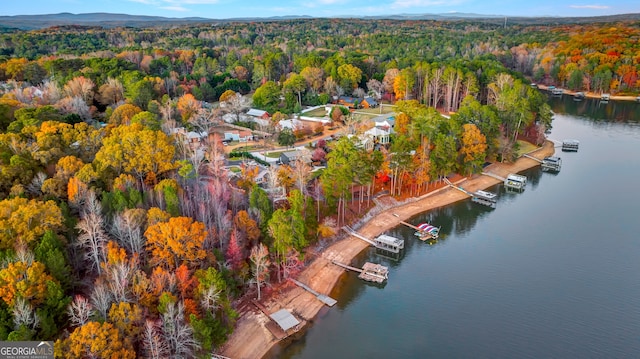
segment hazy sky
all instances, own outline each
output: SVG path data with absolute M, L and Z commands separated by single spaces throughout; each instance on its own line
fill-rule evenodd
M 281 0 L 117 0 L 2 0 L 0 15 L 50 14 L 63 12 L 78 13 L 101 12 L 177 17 L 231 18 L 238 17 L 262 17 L 288 15 L 308 15 L 322 17 L 349 15 L 357 16 L 412 13 L 435 13 L 464 12 L 490 15 L 529 16 L 592 16 L 631 13 L 640 13 L 640 0 L 624 1 L 616 0 L 612 1 L 592 2 L 588 0 L 532 0 L 528 1 L 490 0 Z

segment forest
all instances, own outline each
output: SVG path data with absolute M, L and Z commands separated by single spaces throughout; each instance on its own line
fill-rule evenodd
M 402 198 L 424 194 L 429 185 L 453 173 L 468 175 L 480 172 L 485 161 L 512 161 L 522 138 L 540 145 L 553 120 L 545 95 L 529 85 L 532 81 L 588 91 L 638 94 L 638 23 L 574 25 L 502 25 L 461 22 L 338 19 L 311 19 L 136 29 L 71 26 L 0 32 L 0 340 L 56 340 L 56 357 L 83 358 L 204 358 L 221 346 L 232 331 L 238 314 L 234 304 L 243 298 L 259 298 L 312 261 L 312 246 L 335 239 L 339 227 L 370 209 L 373 192 L 384 182 L 391 196 Z M 224 142 L 215 130 L 226 114 L 240 115 L 251 107 L 268 111 L 272 119 L 260 130 L 273 135 L 270 145 L 285 137 L 276 124 L 310 106 L 325 105 L 342 95 L 373 98 L 395 108 L 395 124 L 390 144 L 366 151 L 352 135 L 317 143 L 311 158 L 327 167 L 317 174 L 306 162 L 268 167 L 267 183 L 258 183 L 259 165 L 244 163 L 238 176 L 230 176 Z M 349 109 L 332 111 L 333 124 L 355 136 L 372 126 L 368 123 L 354 123 Z M 187 130 L 205 134 L 202 145 L 193 146 L 184 135 Z M 273 194 L 282 188 L 285 200 L 276 201 Z

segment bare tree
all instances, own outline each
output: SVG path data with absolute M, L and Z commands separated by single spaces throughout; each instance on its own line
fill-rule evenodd
M 160 332 L 160 323 L 149 319 L 147 319 L 145 325 L 143 346 L 145 354 L 145 358 L 152 359 L 163 359 L 169 357 L 169 352 L 168 347 L 162 336 Z
M 67 312 L 69 316 L 69 319 L 73 326 L 79 327 L 87 323 L 94 312 L 93 308 L 91 304 L 84 296 L 80 295 L 76 295 L 73 300 L 69 305 L 67 309 Z
M 254 276 L 254 280 L 256 284 L 258 292 L 258 300 L 262 299 L 261 298 L 261 287 L 268 279 L 270 262 L 269 257 L 269 253 L 267 247 L 263 244 L 259 242 L 258 246 L 253 247 L 251 251 L 250 258 L 252 265 L 252 271 Z
M 352 93 L 354 97 L 361 98 L 363 98 L 364 97 L 366 93 L 365 90 L 359 87 L 355 89 L 354 89 Z
M 178 359 L 189 358 L 196 358 L 196 352 L 200 347 L 193 335 L 193 328 L 184 320 L 184 306 L 182 302 L 178 302 L 177 306 L 174 302 L 166 306 L 166 312 L 162 314 L 162 325 L 164 341 L 166 342 L 168 347 L 169 357 Z
M 77 238 L 76 246 L 82 248 L 85 252 L 85 259 L 89 261 L 91 270 L 95 269 L 100 275 L 101 269 L 100 263 L 105 261 L 105 246 L 108 241 L 108 237 L 103 228 L 104 220 L 102 216 L 101 204 L 93 191 L 89 191 L 88 196 L 81 214 L 81 220 L 76 226 L 80 233 Z
M 230 96 L 224 103 L 224 108 L 227 113 L 232 113 L 235 117 L 235 122 L 240 121 L 240 116 L 244 111 L 250 107 L 251 103 L 250 99 L 247 97 L 245 97 L 238 93 L 237 92 L 234 96 Z
M 311 171 L 312 169 L 310 165 L 300 156 L 294 163 L 293 174 L 295 181 L 297 187 L 302 194 L 306 194 L 306 188 L 307 182 L 311 175 Z
M 201 306 L 206 310 L 213 311 L 219 308 L 220 304 L 220 298 L 222 291 L 214 285 L 212 285 L 208 288 L 202 293 L 202 297 L 200 301 Z
M 79 96 L 73 97 L 66 97 L 59 101 L 56 105 L 59 110 L 65 115 L 70 114 L 76 114 L 80 116 L 84 120 L 90 120 L 92 117 L 91 110 L 87 103 L 83 98 Z
M 14 306 L 11 309 L 11 311 L 14 323 L 14 329 L 18 330 L 22 326 L 32 329 L 34 329 L 39 326 L 40 320 L 32 305 L 25 299 L 21 297 L 16 298 Z
M 93 290 L 91 294 L 90 299 L 92 305 L 101 319 L 107 319 L 107 314 L 113 302 L 113 299 L 111 294 L 103 280 L 99 279 L 95 283 Z
M 382 94 L 384 91 L 384 85 L 379 81 L 375 79 L 372 79 L 367 82 L 367 85 L 368 93 L 372 96 L 377 100 L 379 100 L 382 98 Z
M 143 253 L 146 241 L 142 233 L 142 230 L 145 222 L 144 211 L 136 209 L 126 209 L 121 213 L 117 213 L 114 217 L 110 233 L 117 239 L 118 243 L 124 247 L 129 253 L 137 254 L 139 255 Z

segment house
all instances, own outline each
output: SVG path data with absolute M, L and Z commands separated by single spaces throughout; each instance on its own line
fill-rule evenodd
M 365 108 L 374 108 L 378 106 L 379 105 L 377 101 L 374 98 L 370 97 L 365 97 L 361 102 L 362 107 Z
M 282 130 L 286 128 L 288 128 L 293 131 L 300 129 L 304 127 L 304 124 L 300 121 L 296 119 L 291 119 L 289 120 L 280 120 L 278 124 L 279 129 Z
M 306 163 L 311 163 L 311 152 L 305 148 L 300 150 L 290 151 L 281 153 L 279 159 L 282 164 L 290 165 L 297 160 L 300 159 Z
M 376 127 L 389 130 L 389 131 L 394 128 L 395 122 L 395 117 L 388 114 L 386 114 L 377 117 L 373 119 L 374 125 Z
M 374 143 L 379 144 L 385 145 L 389 143 L 390 141 L 390 131 L 378 127 L 374 127 L 364 132 L 365 137 L 369 137 L 372 139 Z
M 253 136 L 251 131 L 247 130 L 231 130 L 233 131 L 228 131 L 224 132 L 224 141 L 231 141 L 246 142 L 251 141 L 253 140 Z
M 252 108 L 248 110 L 247 115 L 252 117 L 265 120 L 269 120 L 271 117 L 271 115 L 266 111 Z
M 362 99 L 353 97 L 344 96 L 340 96 L 338 99 L 338 104 L 341 105 L 345 106 L 349 108 L 356 108 L 360 106 L 361 104 Z

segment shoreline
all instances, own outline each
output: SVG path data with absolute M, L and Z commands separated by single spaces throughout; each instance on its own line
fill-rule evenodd
M 234 331 L 222 349 L 222 355 L 235 359 L 244 359 L 263 358 L 280 340 L 276 339 L 266 326 L 270 319 L 263 313 L 257 310 L 245 308 L 241 311 Z M 368 248 L 369 244 L 359 239 L 349 236 L 332 244 L 327 248 L 300 273 L 297 279 L 320 293 L 328 296 L 346 270 L 331 264 L 332 259 L 344 263 L 350 263 L 359 253 Z M 377 236 L 418 214 L 468 198 L 465 194 L 448 186 L 424 195 L 414 202 L 406 203 L 384 211 L 374 216 L 357 229 L 360 234 L 369 238 Z M 284 308 L 289 310 L 306 324 L 312 321 L 325 306 L 315 296 L 296 286 L 286 287 L 281 293 L 276 293 L 267 300 L 262 300 L 262 305 L 271 313 Z M 484 169 L 502 177 L 535 167 L 540 163 L 527 157 L 521 157 L 512 164 L 495 163 Z M 487 188 L 502 182 L 494 178 L 483 175 L 474 175 L 456 184 L 471 192 Z M 528 154 L 539 159 L 555 154 L 555 150 L 553 142 L 546 140 L 543 146 Z M 301 328 L 302 333 L 307 329 Z
M 626 96 L 622 95 L 610 95 L 609 101 L 627 101 L 638 102 L 638 98 L 640 98 L 640 96 L 634 96 L 630 95 Z M 592 92 L 581 91 L 585 94 L 585 98 L 594 99 L 601 99 L 601 94 L 599 94 Z M 574 91 L 563 89 L 564 93 L 562 95 L 573 96 L 579 91 Z M 549 91 L 548 88 L 550 86 L 537 84 L 537 88 L 544 91 Z

